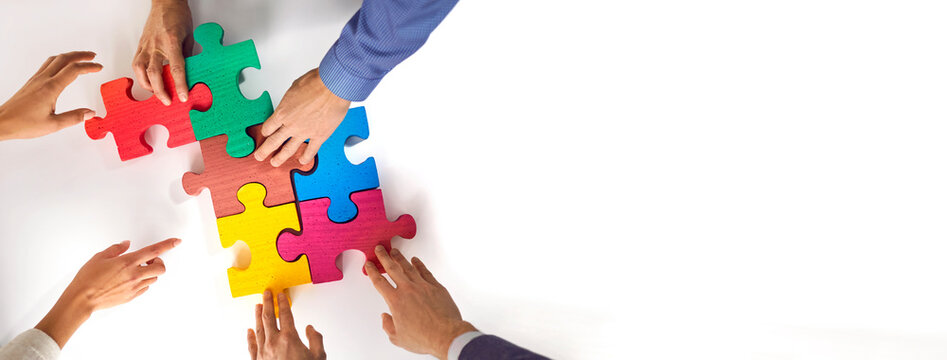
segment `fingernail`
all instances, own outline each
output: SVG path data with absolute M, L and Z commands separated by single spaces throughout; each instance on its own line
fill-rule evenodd
M 281 292 L 279 293 L 278 294 L 278 299 L 280 300 L 284 300 L 285 296 L 285 294 Z
M 264 295 L 263 293 L 265 299 L 268 299 L 272 297 L 270 290 L 266 289 L 268 290 L 265 290 Z
M 391 250 L 391 254 L 394 255 L 400 255 L 400 251 L 396 248 L 394 248 Z
M 85 121 L 89 120 L 95 116 L 95 113 L 92 111 L 88 111 L 90 112 L 85 112 L 83 115 L 83 121 Z
M 125 240 L 120 243 L 120 245 L 126 246 L 124 245 L 130 245 L 130 241 L 129 240 Z
M 183 241 L 180 239 L 175 239 L 172 243 L 173 246 L 177 246 Z
M 385 250 L 383 246 L 381 245 L 376 245 L 375 250 L 375 251 L 379 251 L 383 252 Z
M 187 94 L 183 92 L 179 93 L 179 98 L 181 102 L 186 102 L 187 100 Z

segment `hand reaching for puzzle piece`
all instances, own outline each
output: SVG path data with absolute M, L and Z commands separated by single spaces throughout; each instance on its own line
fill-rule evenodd
M 318 69 L 313 69 L 294 81 L 273 113 L 262 125 L 262 135 L 267 138 L 254 153 L 255 160 L 262 161 L 276 152 L 270 162 L 274 167 L 278 167 L 295 154 L 300 146 L 308 146 L 298 161 L 304 165 L 312 161 L 323 142 L 335 131 L 344 118 L 351 102 L 335 95 L 326 87 L 319 76 Z M 308 139 L 309 145 L 303 144 Z
M 165 265 L 159 256 L 180 244 L 181 239 L 171 238 L 126 254 L 130 246 L 128 241 L 113 245 L 96 254 L 82 267 L 54 306 L 35 328 L 41 330 L 63 347 L 75 331 L 90 317 L 92 312 L 129 302 L 144 293 L 165 271 Z
M 0 140 L 33 138 L 45 135 L 79 123 L 95 116 L 94 110 L 85 108 L 76 109 L 59 114 L 55 113 L 57 100 L 62 91 L 82 74 L 97 72 L 102 69 L 102 65 L 90 62 L 97 54 L 86 51 L 77 51 L 62 54 L 48 58 L 36 73 L 28 80 L 26 84 L 5 103 L 0 106 Z
M 409 262 L 398 249 L 393 249 L 389 254 L 383 246 L 377 246 L 374 253 L 395 284 L 395 287 L 380 273 L 373 262 L 366 261 L 365 269 L 374 286 L 389 307 L 391 313 L 382 313 L 382 326 L 392 344 L 412 352 L 432 355 L 440 359 L 446 359 L 451 342 L 458 336 L 464 333 L 477 330 L 472 324 L 463 320 L 460 311 L 445 287 L 438 282 L 419 258 L 415 257 Z
M 166 60 L 169 64 L 175 88 L 176 94 L 181 102 L 187 102 L 188 92 L 185 69 L 184 51 L 190 49 L 192 40 L 189 36 L 193 27 L 191 14 L 187 1 L 175 0 L 154 1 L 143 30 L 138 49 L 132 64 L 138 83 L 148 91 L 152 91 L 159 100 L 166 106 L 171 105 L 171 94 L 167 91 L 162 76 L 162 70 Z
M 266 290 L 263 297 L 263 304 L 256 305 L 256 330 L 248 329 L 247 339 L 249 352 L 252 360 L 326 360 L 326 354 L 324 350 L 322 334 L 316 331 L 312 325 L 306 326 L 306 333 L 309 344 L 308 348 L 301 340 L 294 325 L 294 320 L 288 300 L 284 293 L 280 292 L 278 296 L 279 307 L 282 309 L 278 315 L 279 323 L 277 327 L 277 316 L 273 307 L 272 291 Z

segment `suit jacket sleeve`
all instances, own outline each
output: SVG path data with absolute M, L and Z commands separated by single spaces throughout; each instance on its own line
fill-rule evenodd
M 459 360 L 495 359 L 500 360 L 525 360 L 548 359 L 547 357 L 540 355 L 509 342 L 499 337 L 491 335 L 480 335 L 469 341 L 462 349 L 459 356 Z

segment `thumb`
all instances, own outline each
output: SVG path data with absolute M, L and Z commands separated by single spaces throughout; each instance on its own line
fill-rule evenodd
M 395 327 L 392 316 L 387 313 L 382 313 L 382 325 L 383 329 L 389 337 L 394 337 L 396 334 Z
M 81 108 L 54 115 L 53 119 L 57 126 L 57 129 L 61 129 L 78 124 L 83 121 L 88 120 L 95 116 L 95 112 L 93 110 L 85 108 Z
M 106 258 L 113 258 L 118 256 L 122 254 L 129 249 L 130 245 L 130 241 L 126 240 L 120 243 L 112 245 L 98 254 Z
M 308 325 L 306 329 L 306 333 L 309 343 L 310 351 L 316 354 L 324 352 L 323 343 L 323 338 L 322 334 L 316 331 L 312 325 Z

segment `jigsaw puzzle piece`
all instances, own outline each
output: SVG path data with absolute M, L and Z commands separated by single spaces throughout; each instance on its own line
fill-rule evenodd
M 164 126 L 169 132 L 167 147 L 172 148 L 196 141 L 189 116 L 191 109 L 205 110 L 210 107 L 213 99 L 209 87 L 202 85 L 194 86 L 189 93 L 188 101 L 181 103 L 176 96 L 172 96 L 171 105 L 166 107 L 155 95 L 144 101 L 138 101 L 133 98 L 131 92 L 133 80 L 127 77 L 114 80 L 103 84 L 100 88 L 107 114 L 104 118 L 96 117 L 86 121 L 84 125 L 87 135 L 94 140 L 105 138 L 106 133 L 111 132 L 116 143 L 120 159 L 125 161 L 152 153 L 153 149 L 144 139 L 145 132 L 154 125 Z M 173 94 L 174 82 L 168 65 L 164 65 L 162 74 L 166 90 Z
M 237 191 L 244 185 L 250 183 L 261 183 L 266 189 L 266 196 L 262 204 L 268 207 L 295 202 L 295 196 L 290 174 L 292 170 L 309 171 L 314 167 L 314 161 L 304 166 L 295 160 L 287 161 L 279 167 L 272 167 L 268 161 L 258 161 L 251 156 L 236 158 L 229 156 L 226 150 L 227 135 L 220 135 L 199 141 L 204 162 L 204 171 L 199 174 L 190 171 L 182 176 L 182 185 L 188 194 L 196 196 L 205 188 L 210 189 L 215 215 L 219 218 L 244 212 L 244 207 L 237 198 Z M 258 145 L 262 143 L 261 126 L 249 127 L 248 132 Z M 303 153 L 306 147 L 301 147 L 297 152 L 297 157 Z
M 300 230 L 300 225 L 295 203 L 266 208 L 263 204 L 266 193 L 264 186 L 256 183 L 251 183 L 240 188 L 237 194 L 238 199 L 247 209 L 242 213 L 217 219 L 218 230 L 222 246 L 228 248 L 234 245 L 240 239 L 250 248 L 251 258 L 249 266 L 245 269 L 233 268 L 228 269 L 228 275 L 232 296 L 237 297 L 254 294 L 261 294 L 267 289 L 273 291 L 274 296 L 292 286 L 310 283 L 311 279 L 306 261 L 292 262 L 284 262 L 276 249 L 276 239 L 279 233 L 285 229 Z
M 301 234 L 282 232 L 275 243 L 282 260 L 298 263 L 300 257 L 308 259 L 312 282 L 319 283 L 340 280 L 343 275 L 341 271 L 336 265 L 336 259 L 344 250 L 358 250 L 364 253 L 367 261 L 372 261 L 379 269 L 383 270 L 374 253 L 374 247 L 380 244 L 390 250 L 392 237 L 397 236 L 407 239 L 413 238 L 416 233 L 416 223 L 411 215 L 402 215 L 392 223 L 387 220 L 381 189 L 352 193 L 352 198 L 359 210 L 358 214 L 352 221 L 345 223 L 335 223 L 326 216 L 330 205 L 330 199 L 317 199 L 300 202 L 299 207 L 303 225 Z
M 377 188 L 379 184 L 378 176 L 374 158 L 370 157 L 360 164 L 353 164 L 349 162 L 344 153 L 345 142 L 350 138 L 368 139 L 369 131 L 365 107 L 356 107 L 349 110 L 344 119 L 335 131 L 321 146 L 317 154 L 318 164 L 311 173 L 293 173 L 293 182 L 298 200 L 302 201 L 320 198 L 328 198 L 330 205 L 328 211 L 328 218 L 335 222 L 340 223 L 353 219 L 359 211 L 350 196 L 354 192 Z
M 227 135 L 227 153 L 233 157 L 243 157 L 249 155 L 254 149 L 254 141 L 246 132 L 247 127 L 264 122 L 273 113 L 273 106 L 268 92 L 264 91 L 260 97 L 252 100 L 248 99 L 241 93 L 238 82 L 240 73 L 245 68 L 261 69 L 254 42 L 249 40 L 226 46 L 222 44 L 223 28 L 215 23 L 204 23 L 194 30 L 194 38 L 202 47 L 202 53 L 186 58 L 186 73 L 189 88 L 201 83 L 205 84 L 214 95 L 214 105 L 204 112 L 192 111 L 190 116 L 194 134 L 198 141 L 219 135 Z

